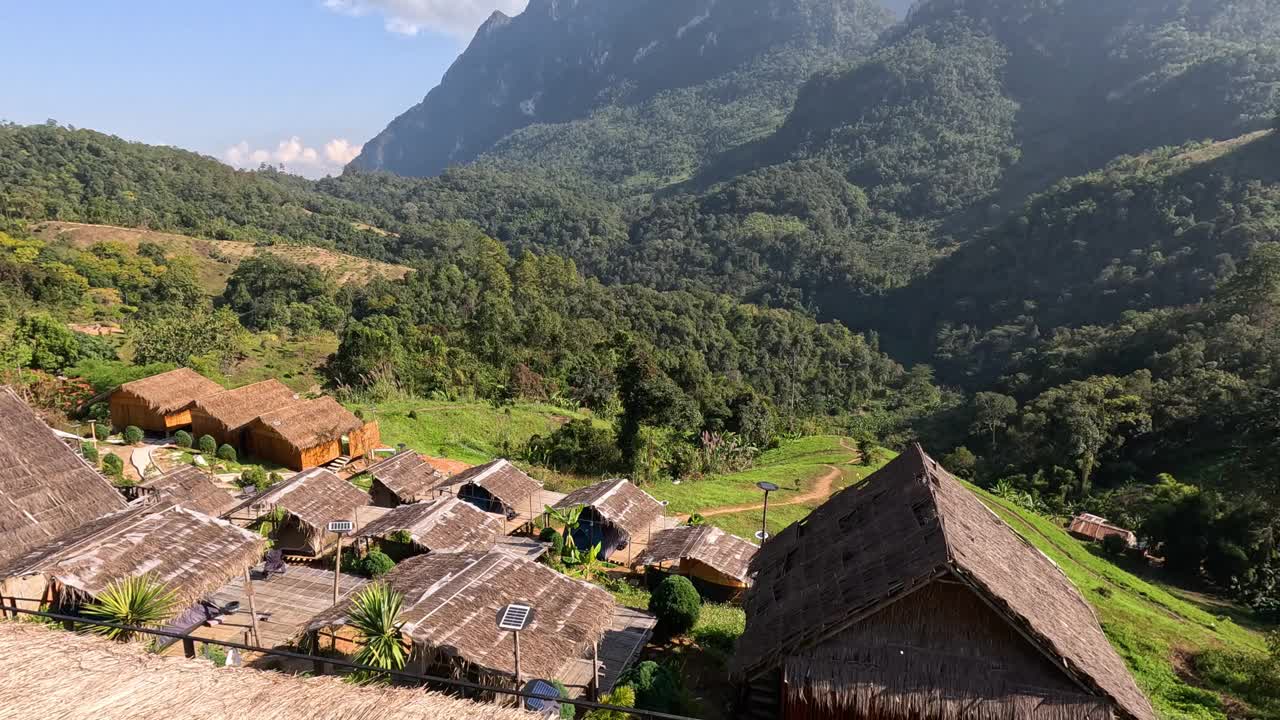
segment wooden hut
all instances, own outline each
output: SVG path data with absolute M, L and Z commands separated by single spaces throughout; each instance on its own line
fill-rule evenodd
M 1137 538 L 1135 533 L 1110 523 L 1104 518 L 1088 513 L 1082 513 L 1073 519 L 1069 527 L 1069 533 L 1086 540 L 1103 541 L 1106 537 L 1114 535 L 1121 537 L 1129 548 L 1137 546 Z
M 365 454 L 381 444 L 377 423 L 365 423 L 328 396 L 294 403 L 260 415 L 249 424 L 246 436 L 247 451 L 250 455 L 297 470 L 302 470 L 320 466 L 343 455 L 353 457 Z
M 703 594 L 717 600 L 735 599 L 750 583 L 750 562 L 758 550 L 758 546 L 713 526 L 703 526 L 683 526 L 664 530 L 656 534 L 635 560 L 635 564 L 645 566 L 657 575 L 678 574 L 689 577 Z
M 534 716 L 522 710 L 472 702 L 421 689 L 355 685 L 335 677 L 304 678 L 279 672 L 234 667 L 220 668 L 203 658 L 191 659 L 153 654 L 143 644 L 122 644 L 98 636 L 77 634 L 32 623 L 0 622 L 0 715 L 11 718 L 44 718 L 122 720 L 158 720 L 163 719 L 216 720 L 269 717 L 273 720 L 310 720 L 322 718 L 397 720 L 531 720 Z
M 530 517 L 540 508 L 533 508 L 537 495 L 542 489 L 542 484 L 525 473 L 505 459 L 501 459 L 470 468 L 451 477 L 449 483 L 460 498 L 472 503 L 484 511 L 499 514 L 509 519 L 527 512 Z
M 45 544 L 83 524 L 126 507 L 125 500 L 113 486 L 69 447 L 9 387 L 0 387 L 0 565 L 31 549 Z
M 74 607 L 93 599 L 115 582 L 146 574 L 175 595 L 183 608 L 200 600 L 260 561 L 266 545 L 263 537 L 218 519 L 180 507 L 167 504 L 138 506 L 95 520 L 19 557 L 0 568 L 0 597 L 45 599 L 49 604 Z
M 496 620 L 501 609 L 509 603 L 523 603 L 535 609 L 532 625 L 520 633 L 522 678 L 556 679 L 563 676 L 566 666 L 587 655 L 611 624 L 615 604 L 610 594 L 595 586 L 566 576 L 538 563 L 495 550 L 487 553 L 433 553 L 404 560 L 382 579 L 387 585 L 404 596 L 402 633 L 414 643 L 408 668 L 415 671 L 469 679 L 511 688 L 515 676 L 512 633 L 497 629 Z M 349 599 L 313 618 L 306 631 L 334 639 L 338 651 L 355 652 L 354 633 L 348 626 Z
M 941 466 L 916 445 L 859 484 L 838 493 L 807 517 L 768 540 L 750 565 L 755 579 L 745 598 L 746 626 L 730 668 L 744 689 L 737 716 L 787 719 L 950 720 L 964 718 L 1000 718 L 1004 720 L 1063 720 L 1082 718 L 1155 720 L 1154 710 L 1101 630 L 1093 610 L 1055 564 L 1019 536 Z
M 581 549 L 591 548 L 599 542 L 602 546 L 602 555 L 607 557 L 627 548 L 633 542 L 647 543 L 661 528 L 665 508 L 654 498 L 626 479 L 604 481 L 572 492 L 554 505 L 558 508 L 584 507 L 579 520 L 578 528 L 574 533 L 575 544 Z
M 326 531 L 330 521 L 357 521 L 357 508 L 369 505 L 369 495 L 330 472 L 320 468 L 313 468 L 276 485 L 227 512 L 225 516 L 236 521 L 259 525 L 271 523 L 270 533 L 277 548 L 292 556 L 305 557 L 319 557 L 327 553 L 334 543 L 335 536 Z
M 209 473 L 189 465 L 179 467 L 141 485 L 137 488 L 139 496 L 157 504 L 166 503 L 179 505 L 187 509 L 215 517 L 219 517 L 238 504 L 235 497 L 216 483 Z
M 270 379 L 231 390 L 227 390 L 197 400 L 191 408 L 192 434 L 197 438 L 207 435 L 211 436 L 220 444 L 229 444 L 242 451 L 246 449 L 245 436 L 249 424 L 259 416 L 299 402 L 299 396 L 288 387 L 274 379 Z
M 440 472 L 422 456 L 414 452 L 406 450 L 376 463 L 366 469 L 363 473 L 370 477 L 372 502 L 376 506 L 390 508 L 432 499 L 437 496 L 436 489 L 449 483 L 448 476 Z
M 501 517 L 480 510 L 468 502 L 450 496 L 431 501 L 399 506 L 369 523 L 359 531 L 357 538 L 377 540 L 390 555 L 398 559 L 427 552 L 488 552 L 505 534 L 505 523 Z
M 178 369 L 124 384 L 110 394 L 109 405 L 112 425 L 119 430 L 131 425 L 150 432 L 170 433 L 192 424 L 191 408 L 197 400 L 223 392 L 222 386 L 187 368 Z

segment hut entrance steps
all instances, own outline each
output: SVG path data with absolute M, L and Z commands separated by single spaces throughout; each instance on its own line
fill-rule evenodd
M 343 455 L 334 459 L 322 467 L 327 470 L 336 474 L 343 470 L 352 462 L 352 458 L 347 455 Z

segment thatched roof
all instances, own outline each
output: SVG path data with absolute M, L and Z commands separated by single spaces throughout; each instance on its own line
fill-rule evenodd
M 330 521 L 354 519 L 356 508 L 368 505 L 370 500 L 369 495 L 324 468 L 312 468 L 272 487 L 243 505 L 264 509 L 280 507 L 304 524 L 312 533 L 323 532 Z
M 723 574 L 746 583 L 750 577 L 749 564 L 759 548 L 755 545 L 713 526 L 692 527 L 685 526 L 668 529 L 656 534 L 636 560 L 637 565 L 650 565 L 689 559 L 698 561 Z
M 664 507 L 654 498 L 626 479 L 604 481 L 572 492 L 555 504 L 556 508 L 568 508 L 581 505 L 593 508 L 606 520 L 633 537 L 643 535 L 648 528 L 664 514 Z
M 513 642 L 509 632 L 496 629 L 496 618 L 501 608 L 510 603 L 523 602 L 537 609 L 534 622 L 520 634 L 522 675 L 526 677 L 554 678 L 567 661 L 578 658 L 610 626 L 614 604 L 612 596 L 596 586 L 568 577 L 538 563 L 495 550 L 488 553 L 433 553 L 404 560 L 383 578 L 391 588 L 404 595 L 403 631 L 427 651 L 472 664 L 490 673 L 514 677 Z M 309 632 L 346 625 L 349 600 L 316 616 L 308 625 Z
M 523 711 L 478 704 L 412 688 L 360 687 L 333 677 L 302 678 L 271 671 L 216 667 L 207 660 L 153 655 L 137 644 L 120 644 L 98 637 L 75 634 L 30 623 L 0 622 L 0 707 L 9 711 L 4 716 L 72 720 L 225 720 L 229 718 L 257 718 L 267 720 L 528 720 L 531 716 Z
M 161 414 L 175 413 L 190 407 L 196 400 L 225 391 L 222 386 L 188 368 L 184 367 L 120 385 L 119 390 L 127 392 L 139 398 L 151 411 Z
M 1101 540 L 1110 535 L 1117 535 L 1123 538 L 1129 546 L 1137 545 L 1136 533 L 1111 523 L 1104 518 L 1088 513 L 1082 513 L 1073 519 L 1069 527 L 1070 532 L 1095 540 Z
M 9 387 L 0 387 L 0 565 L 32 548 L 46 543 L 88 521 L 124 508 L 127 504 L 111 484 L 57 437 L 47 425 Z
M 804 519 L 767 541 L 752 563 L 755 581 L 744 602 L 748 622 L 734 658 L 733 673 L 751 679 L 780 666 L 912 593 L 941 579 L 951 579 L 968 587 L 1063 671 L 1081 690 L 1113 702 L 1123 716 L 1145 720 L 1154 719 L 1154 711 L 1101 630 L 1093 610 L 1056 565 L 1018 535 L 917 445 L 912 447 L 862 483 L 838 493 Z
M 470 468 L 449 478 L 449 484 L 458 486 L 469 484 L 483 489 L 506 506 L 515 509 L 521 508 L 533 494 L 541 490 L 542 484 L 529 476 L 504 458 Z
M 429 499 L 432 495 L 431 491 L 450 482 L 447 476 L 439 471 L 420 455 L 411 451 L 404 451 L 369 466 L 364 472 L 374 478 L 404 502 L 412 502 Z
M 259 416 L 299 402 L 299 396 L 287 386 L 274 379 L 264 381 L 225 391 L 196 400 L 194 409 L 216 420 L 229 430 L 233 430 L 243 427 Z
M 190 510 L 216 517 L 220 516 L 236 505 L 238 501 L 230 493 L 218 486 L 207 472 L 190 465 L 183 465 L 139 486 L 140 494 L 153 496 L 155 502 L 176 504 Z
M 447 497 L 438 500 L 399 506 L 369 523 L 359 531 L 358 537 L 386 538 L 397 531 L 408 532 L 416 545 L 432 552 L 488 552 L 505 533 L 505 522 L 501 517 L 482 511 L 471 504 L 455 497 Z
M 115 581 L 146 574 L 176 593 L 183 603 L 190 604 L 209 594 L 259 561 L 265 548 L 265 540 L 258 535 L 220 520 L 175 505 L 135 507 L 101 519 L 68 533 L 52 543 L 31 551 L 0 568 L 0 580 L 40 575 L 82 596 L 95 597 Z
M 304 449 L 315 447 L 335 440 L 364 426 L 363 422 L 331 397 L 325 396 L 316 399 L 297 402 L 260 415 L 253 422 L 253 426 L 263 428 L 277 435 L 295 448 Z

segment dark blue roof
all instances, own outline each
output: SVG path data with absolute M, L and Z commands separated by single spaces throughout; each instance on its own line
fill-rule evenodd
M 525 698 L 525 708 L 532 711 L 548 711 L 559 707 L 560 692 L 555 686 L 544 680 L 536 679 L 528 682 L 523 690 L 544 699 L 530 698 Z

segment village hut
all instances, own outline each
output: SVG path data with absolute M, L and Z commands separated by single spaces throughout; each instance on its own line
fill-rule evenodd
M 952 720 L 962 718 L 1017 720 L 1064 720 L 1083 718 L 1154 720 L 1156 714 L 1102 631 L 1093 610 L 1055 564 L 1019 536 L 917 445 L 912 447 L 864 481 L 837 494 L 807 517 L 767 541 L 750 565 L 755 579 L 745 598 L 746 625 L 730 669 L 745 689 L 738 715 L 795 719 Z
M 249 424 L 246 436 L 247 454 L 297 470 L 303 470 L 323 465 L 342 456 L 356 457 L 371 451 L 381 443 L 377 423 L 365 423 L 328 396 L 312 400 L 297 402 L 260 415 Z
M 432 553 L 411 558 L 398 565 L 382 579 L 393 590 L 403 595 L 402 632 L 414 644 L 409 666 L 412 671 L 466 679 L 496 686 L 513 687 L 515 676 L 512 633 L 497 628 L 496 621 L 501 608 L 517 602 L 535 608 L 532 623 L 520 633 L 521 678 L 558 679 L 575 660 L 590 655 L 590 651 L 610 625 L 615 602 L 609 593 L 591 584 L 568 577 L 541 564 L 496 550 L 485 553 Z M 313 618 L 305 630 L 320 637 L 320 646 L 327 646 L 329 638 L 340 652 L 355 652 L 355 633 L 348 625 L 349 599 Z
M 455 489 L 457 496 L 473 504 L 484 511 L 502 515 L 510 520 L 523 512 L 528 512 L 531 518 L 537 508 L 532 508 L 537 495 L 542 489 L 542 484 L 525 473 L 505 459 L 501 459 L 470 468 L 451 477 L 448 482 Z
M 145 498 L 154 503 L 167 503 L 179 505 L 187 509 L 215 517 L 221 516 L 237 504 L 236 498 L 216 483 L 209 473 L 190 465 L 183 465 L 137 487 L 139 497 Z
M 438 470 L 418 453 L 406 450 L 369 466 L 363 473 L 370 477 L 372 502 L 375 506 L 392 508 L 431 499 L 436 496 L 436 489 L 449 483 L 448 476 Z
M 212 436 L 218 444 L 229 444 L 241 450 L 246 448 L 245 436 L 249 424 L 259 416 L 299 402 L 299 397 L 293 390 L 276 380 L 270 379 L 264 381 L 221 392 L 197 400 L 191 409 L 192 433 L 197 438 L 206 435 Z
M 431 501 L 399 506 L 367 524 L 358 534 L 358 538 L 378 541 L 384 551 L 397 560 L 426 552 L 488 552 L 505 534 L 505 523 L 501 517 L 480 510 L 466 501 L 450 496 Z
M 125 500 L 115 488 L 72 449 L 62 442 L 37 414 L 8 387 L 0 387 L 0 534 L 0 565 L 5 563 L 31 549 L 45 544 L 83 524 L 126 507 Z
M 276 485 L 227 512 L 225 516 L 238 521 L 246 521 L 261 526 L 269 522 L 272 526 L 269 531 L 278 549 L 291 556 L 306 557 L 319 557 L 326 554 L 335 541 L 335 536 L 327 532 L 328 523 L 334 521 L 356 521 L 358 508 L 369 505 L 369 495 L 330 472 L 321 468 L 313 468 Z
M 555 504 L 556 508 L 584 507 L 573 535 L 577 548 L 586 549 L 600 542 L 602 556 L 607 557 L 635 542 L 649 542 L 651 529 L 664 516 L 664 507 L 654 498 L 626 479 L 604 481 L 572 492 Z
M 273 720 L 311 720 L 318 718 L 349 720 L 528 720 L 533 716 L 521 710 L 479 704 L 420 689 L 354 685 L 335 677 L 302 677 L 276 672 L 234 667 L 218 668 L 207 660 L 155 655 L 138 643 L 125 644 L 92 635 L 81 635 L 30 623 L 0 622 L 0 717 L 135 720 L 178 718 L 190 720 L 269 717 Z
M 113 583 L 145 574 L 173 593 L 183 608 L 197 602 L 233 578 L 241 576 L 261 559 L 266 543 L 262 537 L 226 522 L 185 508 L 165 504 L 136 506 L 88 523 L 43 546 L 33 549 L 0 568 L 0 597 L 44 600 L 47 604 L 74 607 L 96 598 Z
M 635 564 L 644 566 L 658 579 L 670 573 L 687 576 L 703 594 L 716 600 L 727 600 L 739 596 L 750 584 L 750 562 L 759 548 L 755 545 L 713 526 L 683 526 L 664 530 L 656 534 L 636 559 Z
M 1102 517 L 1087 513 L 1082 513 L 1073 519 L 1069 527 L 1069 532 L 1078 537 L 1088 540 L 1101 541 L 1112 535 L 1121 537 L 1129 548 L 1137 546 L 1136 533 L 1112 524 Z
M 197 400 L 223 392 L 222 386 L 187 368 L 178 369 L 124 384 L 110 394 L 109 405 L 112 425 L 118 429 L 133 425 L 150 432 L 170 433 L 192 424 L 192 407 Z

